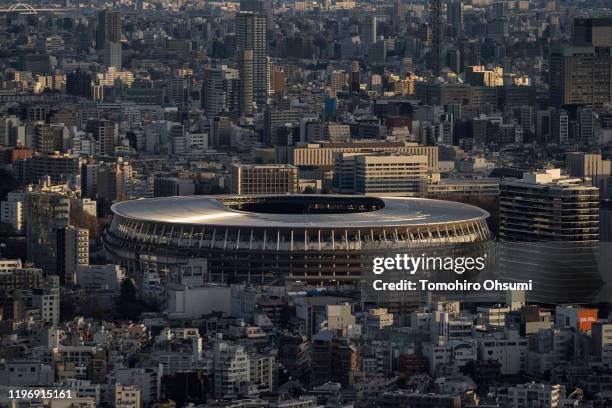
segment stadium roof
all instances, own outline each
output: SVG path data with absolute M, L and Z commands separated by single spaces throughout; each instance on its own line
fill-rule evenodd
M 165 223 L 245 227 L 296 228 L 371 228 L 389 226 L 423 226 L 475 221 L 487 218 L 489 213 L 475 206 L 456 202 L 418 198 L 346 196 L 328 195 L 270 195 L 266 196 L 187 196 L 141 199 L 121 202 L 112 205 L 112 212 L 127 219 Z

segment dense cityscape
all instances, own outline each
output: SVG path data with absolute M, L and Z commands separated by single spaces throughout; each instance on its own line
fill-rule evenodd
M 24 3 L 0 0 L 0 408 L 172 408 L 177 407 L 268 408 L 529 408 L 612 407 L 612 3 L 608 0 L 243 0 L 239 2 L 192 0 L 40 0 Z

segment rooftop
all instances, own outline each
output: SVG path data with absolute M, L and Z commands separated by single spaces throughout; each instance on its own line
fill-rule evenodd
M 488 212 L 477 207 L 456 202 L 418 198 L 345 196 L 335 195 L 273 195 L 269 196 L 187 196 L 132 200 L 115 204 L 111 207 L 114 213 L 125 218 L 136 220 L 198 225 L 219 225 L 223 226 L 307 228 L 311 227 L 334 228 L 395 226 L 415 226 L 473 221 L 488 218 Z

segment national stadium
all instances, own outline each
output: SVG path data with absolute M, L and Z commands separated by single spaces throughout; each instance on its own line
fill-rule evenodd
M 112 262 L 122 265 L 129 275 L 138 280 L 148 271 L 154 271 L 165 282 L 175 282 L 180 271 L 193 261 L 205 265 L 207 282 L 247 282 L 256 284 L 287 280 L 320 284 L 354 282 L 360 279 L 364 271 L 371 267 L 365 259 L 374 254 L 431 250 L 437 253 L 460 250 L 491 241 L 491 234 L 485 222 L 489 215 L 485 210 L 464 203 L 418 198 L 321 195 L 270 195 L 266 196 L 187 196 L 141 199 L 117 203 L 112 206 L 113 221 L 103 234 L 103 245 Z

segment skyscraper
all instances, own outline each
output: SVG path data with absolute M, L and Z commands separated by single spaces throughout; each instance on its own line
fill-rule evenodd
M 431 70 L 434 75 L 437 75 L 440 70 L 441 50 L 443 37 L 442 16 L 442 0 L 431 0 L 430 7 L 431 7 L 432 29 L 432 38 L 431 61 Z
M 251 70 L 254 98 L 258 105 L 265 105 L 269 88 L 269 65 L 267 35 L 267 19 L 265 14 L 260 12 L 250 12 L 241 11 L 236 16 L 236 56 L 240 64 L 242 60 L 242 67 L 241 74 L 248 76 Z M 244 63 L 249 57 L 248 53 L 244 53 L 244 51 L 252 51 L 252 71 L 249 67 L 249 64 Z
M 121 42 L 121 21 L 119 12 L 111 10 L 103 10 L 98 13 L 98 25 L 96 35 L 96 49 L 103 49 L 107 41 L 108 42 Z
M 574 18 L 573 25 L 572 36 L 573 44 L 577 46 L 612 47 L 612 18 L 609 17 L 605 18 Z
M 612 101 L 612 48 L 598 48 L 590 46 L 572 47 L 552 47 L 550 54 L 550 97 L 551 103 L 557 106 L 568 105 L 584 105 L 592 107 L 600 107 L 604 104 Z
M 205 79 L 203 86 L 203 105 L 205 112 L 208 116 L 215 116 L 219 113 L 225 111 L 231 112 L 238 110 L 233 102 L 238 99 L 236 94 L 238 89 L 239 72 L 224 65 L 219 65 L 214 67 L 206 68 L 204 72 Z
M 27 229 L 27 254 L 28 260 L 32 261 L 36 266 L 41 268 L 48 274 L 53 275 L 57 274 L 57 252 L 58 248 L 57 241 L 58 236 L 57 231 L 68 226 L 69 220 L 69 211 L 70 205 L 68 197 L 59 193 L 33 192 L 27 194 L 26 205 Z
M 359 26 L 359 30 L 361 43 L 363 48 L 366 53 L 368 53 L 373 44 L 376 43 L 377 37 L 377 20 L 376 16 L 366 16 L 361 22 Z
M 98 29 L 96 35 L 96 48 L 101 50 L 106 46 L 107 42 L 114 43 L 121 43 L 121 17 L 119 11 L 105 10 L 98 12 Z
M 447 19 L 450 26 L 452 35 L 456 37 L 463 33 L 464 23 L 463 4 L 463 0 L 454 0 L 447 3 Z
M 611 160 L 602 160 L 601 154 L 597 154 L 580 152 L 568 152 L 566 155 L 566 167 L 569 174 L 575 177 L 584 178 L 590 178 L 592 185 L 600 189 L 603 197 L 606 189 L 606 185 L 611 174 Z
M 102 51 L 102 59 L 104 64 L 108 67 L 116 67 L 117 69 L 121 69 L 121 31 L 121 17 L 118 11 L 104 10 L 98 13 L 98 28 L 96 36 L 96 48 Z
M 57 230 L 57 272 L 63 285 L 70 285 L 76 283 L 76 275 L 78 266 L 89 265 L 89 230 L 72 226 L 68 226 Z
M 583 180 L 561 175 L 559 168 L 532 173 L 524 173 L 522 180 L 501 182 L 500 189 L 499 237 L 501 246 L 500 261 L 501 278 L 511 281 L 533 281 L 533 290 L 527 295 L 529 301 L 552 302 L 588 302 L 596 297 L 601 285 L 596 256 L 599 239 L 599 189 L 586 184 Z
M 108 68 L 113 67 L 119 70 L 122 68 L 122 54 L 121 43 L 107 42 L 106 43 L 103 50 L 103 64 Z
M 579 142 L 587 144 L 591 144 L 595 142 L 594 137 L 594 125 L 593 110 L 588 107 L 579 107 L 576 112 L 578 129 L 577 128 L 578 133 L 576 136 L 576 138 Z

